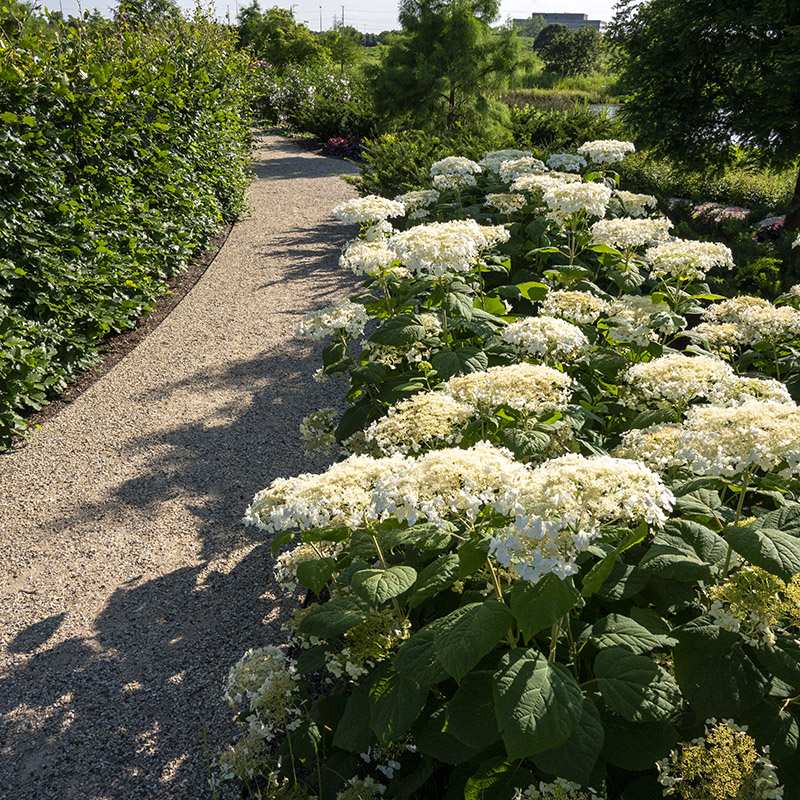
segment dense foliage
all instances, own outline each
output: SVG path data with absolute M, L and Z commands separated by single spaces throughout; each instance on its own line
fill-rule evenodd
M 217 759 L 223 777 L 242 778 L 253 796 L 342 800 L 388 798 L 626 800 L 795 797 L 800 789 L 800 729 L 798 725 L 800 588 L 800 286 L 771 303 L 758 297 L 723 298 L 708 283 L 734 267 L 729 249 L 717 243 L 675 239 L 654 198 L 617 189 L 615 167 L 634 148 L 628 141 L 594 141 L 541 162 L 520 150 L 489 153 L 479 163 L 458 155 L 432 163 L 425 186 L 394 199 L 366 196 L 333 210 L 338 219 L 361 224 L 361 235 L 344 249 L 340 264 L 365 279 L 361 294 L 306 316 L 297 333 L 330 340 L 318 378 L 346 377 L 351 406 L 338 421 L 334 409 L 321 409 L 300 426 L 309 446 L 334 445 L 345 457 L 323 473 L 277 480 L 255 497 L 245 519 L 274 535 L 275 578 L 284 589 L 307 588 L 309 601 L 292 615 L 286 646 L 250 650 L 231 671 L 224 694 L 245 730 L 241 740 Z
M 104 335 L 132 327 L 196 250 L 241 210 L 248 176 L 249 134 L 248 119 L 250 61 L 235 51 L 229 32 L 200 16 L 191 22 L 165 19 L 154 28 L 82 24 L 59 28 L 45 36 L 26 31 L 0 45 L 0 106 L 3 125 L 0 146 L 0 447 L 26 425 L 19 413 L 38 408 L 95 360 L 98 342 Z
M 497 17 L 499 4 L 493 0 L 452 0 L 448 3 L 437 0 L 406 0 L 400 4 L 399 16 L 404 31 L 387 46 L 379 67 L 372 76 L 375 83 L 375 101 L 380 113 L 398 122 L 431 130 L 452 129 L 457 123 L 486 124 L 490 122 L 491 98 L 504 88 L 516 70 L 519 52 L 518 41 L 511 26 L 499 32 L 490 30 L 489 24 Z
M 786 167 L 800 160 L 800 128 L 796 122 L 800 99 L 800 6 L 791 0 L 755 0 L 744 5 L 736 0 L 650 0 L 644 4 L 631 0 L 621 5 L 610 35 L 619 52 L 620 83 L 628 98 L 622 113 L 640 141 L 689 164 L 723 163 L 735 153 L 734 145 L 747 146 L 763 160 Z M 787 223 L 791 229 L 800 229 L 800 172 Z

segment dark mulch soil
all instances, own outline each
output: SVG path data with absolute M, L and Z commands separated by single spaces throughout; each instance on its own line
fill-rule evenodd
M 187 267 L 169 281 L 169 293 L 159 298 L 149 313 L 141 317 L 135 329 L 105 337 L 98 346 L 101 361 L 85 372 L 73 383 L 41 410 L 27 416 L 28 426 L 32 429 L 55 416 L 78 397 L 96 381 L 109 371 L 151 333 L 181 301 L 194 286 L 210 265 L 227 240 L 233 225 L 228 224 L 208 242 L 206 249 L 194 256 Z

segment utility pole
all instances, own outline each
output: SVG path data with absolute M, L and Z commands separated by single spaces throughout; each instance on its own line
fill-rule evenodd
M 321 34 L 323 29 L 322 24 L 322 5 L 320 5 L 319 8 L 319 28 Z
M 344 27 L 345 23 L 345 7 L 343 4 L 341 7 L 342 12 L 341 23 L 342 27 Z

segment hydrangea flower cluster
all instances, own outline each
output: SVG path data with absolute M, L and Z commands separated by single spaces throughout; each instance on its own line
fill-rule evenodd
M 336 206 L 331 212 L 333 216 L 345 223 L 356 223 L 367 225 L 386 220 L 391 217 L 403 216 L 405 212 L 405 207 L 403 203 L 392 200 L 375 195 L 369 195 L 364 197 L 351 199 Z
M 486 205 L 496 209 L 501 213 L 509 216 L 518 211 L 525 205 L 526 201 L 523 195 L 515 193 L 497 193 L 493 194 L 487 194 L 485 200 Z
M 619 521 L 632 522 L 642 519 L 657 527 L 662 526 L 674 503 L 674 497 L 657 474 L 640 462 L 607 456 L 585 457 L 578 454 L 568 454 L 545 462 L 532 471 L 528 480 L 508 491 L 504 504 L 515 511 L 515 522 L 503 529 L 496 529 L 490 543 L 490 554 L 516 577 L 534 583 L 547 574 L 554 574 L 562 579 L 579 571 L 575 559 L 601 535 L 601 524 Z
M 774 766 L 768 759 L 768 747 L 760 753 L 753 738 L 747 732 L 747 728 L 738 726 L 731 720 L 718 721 L 712 718 L 705 722 L 705 735 L 681 745 L 666 758 L 658 762 L 659 778 L 666 797 L 673 796 L 682 800 L 724 800 L 728 798 L 747 798 L 751 800 L 782 800 L 784 795 Z
M 426 274 L 439 277 L 449 272 L 467 272 L 473 267 L 481 252 L 509 239 L 510 233 L 502 226 L 481 226 L 471 219 L 440 223 L 436 222 L 413 227 L 406 231 L 395 234 L 388 242 L 388 247 L 410 272 L 417 274 Z
M 753 345 L 765 340 L 773 343 L 800 338 L 800 311 L 790 306 L 777 307 L 768 301 L 761 298 L 749 296 L 739 296 L 713 304 L 704 313 L 705 320 L 712 325 L 724 325 L 733 326 L 730 330 L 738 332 L 738 345 Z
M 322 557 L 335 557 L 341 553 L 344 548 L 343 543 L 326 542 L 322 541 L 315 544 L 303 543 L 283 552 L 276 557 L 273 569 L 275 578 L 279 586 L 286 591 L 292 592 L 297 590 L 299 586 L 297 579 L 297 568 L 302 562 L 318 559 Z
M 477 415 L 475 408 L 442 392 L 427 392 L 417 394 L 390 407 L 387 415 L 371 423 L 364 433 L 365 443 L 382 455 L 417 453 L 421 450 L 436 446 L 453 444 L 460 436 L 464 426 Z
M 355 338 L 362 333 L 369 319 L 366 309 L 361 305 L 344 298 L 323 309 L 307 313 L 296 329 L 296 335 L 315 340 L 338 334 L 344 335 L 350 338 Z
M 367 241 L 363 239 L 356 239 L 345 246 L 339 261 L 340 268 L 347 269 L 358 275 L 376 276 L 404 272 L 408 274 L 402 267 L 392 266 L 396 260 L 395 253 L 387 248 L 385 240 L 379 240 Z
M 653 404 L 665 408 L 684 407 L 697 398 L 707 398 L 718 383 L 734 380 L 734 372 L 728 364 L 720 359 L 706 356 L 687 356 L 677 352 L 651 361 L 634 365 L 627 370 L 626 379 L 632 390 L 626 400 L 632 406 Z
M 681 318 L 674 318 L 666 304 L 655 301 L 649 296 L 629 295 L 622 295 L 613 301 L 608 319 L 610 337 L 619 342 L 626 342 L 640 346 L 645 346 L 651 341 L 657 341 L 661 334 L 675 333 L 686 321 Z
M 769 401 L 750 401 L 734 407 L 694 406 L 687 412 L 676 455 L 696 471 L 707 474 L 733 476 L 745 471 L 758 468 L 766 471 L 780 470 L 779 474 L 788 476 L 800 472 L 800 409 L 796 405 Z
M 705 343 L 710 350 L 717 353 L 721 356 L 732 356 L 734 351 L 744 344 L 744 336 L 741 328 L 734 323 L 726 322 L 721 323 L 703 322 L 690 331 L 691 335 Z
M 740 634 L 747 643 L 757 645 L 763 642 L 772 645 L 776 640 L 775 630 L 784 615 L 784 602 L 782 594 L 787 587 L 784 581 L 757 567 L 744 565 L 720 585 L 708 587 L 707 592 L 711 602 L 709 614 L 717 625 L 729 631 Z
M 545 174 L 533 174 L 523 175 L 514 180 L 510 187 L 513 192 L 528 193 L 528 194 L 541 195 L 550 188 L 563 185 L 568 182 L 553 173 L 547 173 Z M 573 176 L 578 178 L 580 181 L 580 176 Z
M 582 212 L 590 216 L 604 217 L 611 195 L 611 191 L 606 185 L 599 183 L 566 183 L 560 182 L 551 186 L 544 191 L 543 199 L 550 212 L 560 219 Z
M 349 679 L 357 679 L 368 672 L 377 663 L 390 657 L 399 644 L 410 636 L 411 624 L 405 617 L 399 616 L 392 608 L 370 614 L 367 619 L 347 631 L 343 636 L 345 644 L 338 653 L 329 653 L 324 667 L 337 679 L 346 675 Z
M 292 478 L 278 478 L 256 495 L 246 511 L 243 522 L 269 532 L 296 529 L 304 530 L 335 524 L 343 524 L 354 529 L 364 525 L 373 518 L 371 500 L 373 487 L 381 479 L 394 472 L 404 460 L 399 456 L 378 459 L 354 455 L 330 467 L 326 472 L 319 474 L 306 473 Z
M 599 164 L 613 164 L 622 161 L 627 154 L 635 151 L 635 147 L 632 142 L 616 140 L 593 140 L 585 143 L 578 147 L 577 152 L 581 155 L 587 156 L 592 161 Z
M 441 194 L 436 189 L 424 189 L 411 191 L 395 197 L 395 201 L 403 203 L 407 213 L 411 219 L 422 219 L 430 215 L 429 208 L 437 202 Z
M 578 173 L 587 166 L 586 159 L 581 156 L 567 153 L 555 153 L 550 156 L 545 163 L 550 170 Z
M 605 800 L 601 795 L 597 794 L 595 789 L 589 788 L 584 789 L 579 784 L 557 777 L 553 782 L 549 783 L 542 781 L 537 785 L 531 785 L 524 790 L 518 789 L 515 793 L 513 800 Z
M 249 650 L 230 670 L 224 688 L 224 698 L 233 710 L 246 703 L 252 712 L 248 719 L 251 734 L 256 734 L 269 741 L 280 731 L 296 722 L 300 712 L 297 706 L 298 677 L 295 661 L 287 656 L 279 648 L 269 645 L 262 648 Z
M 542 365 L 523 364 L 491 367 L 487 370 L 450 378 L 442 387 L 443 391 L 462 403 L 479 409 L 484 412 L 490 412 L 502 406 L 507 406 L 519 412 L 538 414 L 566 409 L 573 391 L 570 378 L 558 370 Z
M 362 778 L 353 777 L 348 780 L 348 787 L 337 793 L 336 800 L 380 800 L 386 791 L 386 786 L 370 777 Z
M 718 243 L 676 239 L 669 242 L 665 242 L 647 250 L 645 256 L 650 265 L 652 277 L 668 280 L 681 281 L 702 280 L 713 267 L 732 268 L 734 265 L 731 250 L 726 246 Z
M 491 151 L 484 156 L 479 163 L 480 166 L 493 172 L 499 174 L 500 168 L 504 163 L 522 158 L 529 158 L 533 156 L 532 151 L 527 151 L 515 149 L 503 149 L 501 150 Z
M 463 516 L 474 522 L 485 507 L 500 505 L 500 512 L 507 508 L 503 500 L 530 476 L 528 468 L 515 460 L 509 451 L 482 441 L 467 449 L 449 448 L 432 451 L 415 459 L 409 459 L 400 467 L 377 482 L 372 499 L 376 513 L 382 520 L 393 516 L 412 525 L 422 517 L 433 523 L 443 526 L 450 514 Z
M 476 184 L 476 175 L 482 172 L 480 165 L 473 161 L 464 157 L 456 156 L 450 156 L 431 164 L 430 173 L 437 190 L 446 190 L 458 191 Z
M 646 194 L 636 193 L 624 190 L 615 190 L 609 205 L 609 210 L 617 216 L 640 217 L 646 217 L 648 213 L 656 208 L 657 204 L 657 200 L 654 196 Z
M 665 424 L 654 425 L 643 429 L 631 429 L 623 434 L 620 445 L 612 451 L 612 456 L 641 461 L 647 466 L 657 472 L 662 473 L 674 467 L 681 466 L 684 462 L 676 454 L 683 428 L 679 423 Z
M 530 175 L 546 173 L 547 169 L 544 163 L 540 160 L 531 156 L 527 156 L 504 162 L 498 169 L 500 180 L 507 184 L 512 184 L 519 178 Z
M 580 360 L 589 349 L 589 342 L 585 335 L 576 325 L 555 317 L 541 316 L 520 318 L 507 326 L 503 333 L 503 338 L 507 343 L 515 345 L 530 355 L 541 358 L 546 361 L 557 363 Z
M 638 461 L 605 456 L 585 457 L 575 452 L 547 461 L 535 468 L 517 498 L 517 513 L 523 513 L 528 509 L 541 510 L 543 505 L 550 510 L 549 516 L 558 516 L 574 528 L 591 530 L 602 524 L 617 522 L 631 523 L 643 520 L 652 526 L 662 527 L 676 499 L 657 474 Z
M 588 325 L 594 324 L 601 316 L 609 313 L 611 306 L 608 302 L 590 292 L 571 290 L 554 290 L 549 292 L 542 303 L 541 312 L 544 316 L 563 318 L 579 324 Z
M 606 244 L 621 250 L 631 250 L 644 245 L 664 241 L 669 238 L 669 230 L 673 225 L 667 217 L 660 217 L 639 219 L 626 217 L 620 217 L 615 219 L 605 219 L 595 222 L 591 227 L 592 241 L 597 244 Z
M 336 445 L 333 422 L 338 413 L 336 409 L 328 406 L 304 417 L 301 421 L 299 428 L 300 437 L 304 444 L 304 449 L 307 453 L 322 452 L 328 452 Z

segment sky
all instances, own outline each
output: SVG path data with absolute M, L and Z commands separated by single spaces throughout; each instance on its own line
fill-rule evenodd
M 320 20 L 323 31 L 329 29 L 344 16 L 345 24 L 354 26 L 363 32 L 376 32 L 400 28 L 397 19 L 397 0 L 352 0 L 352 6 L 346 1 L 337 0 L 287 0 L 260 0 L 261 9 L 276 5 L 286 8 L 293 8 L 296 20 L 305 24 L 313 30 L 320 30 Z M 535 12 L 563 13 L 586 13 L 589 18 L 610 21 L 615 0 L 549 0 L 541 3 L 528 0 L 501 0 L 501 19 L 529 17 Z M 117 3 L 112 0 L 38 0 L 53 11 L 63 10 L 64 15 L 78 15 L 79 2 L 83 10 L 97 9 L 106 16 Z M 217 0 L 214 4 L 217 15 L 223 19 L 228 12 L 234 21 L 238 9 L 250 4 L 251 0 Z M 178 0 L 179 5 L 188 10 L 194 9 L 194 0 Z

